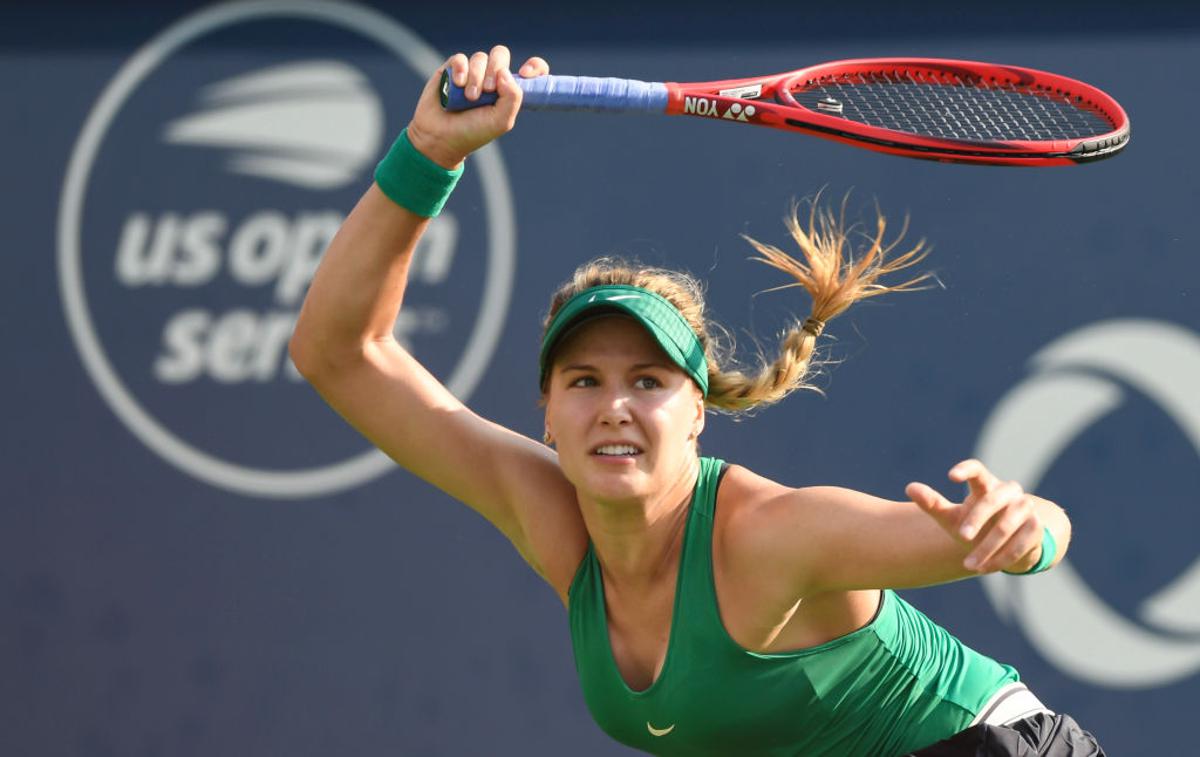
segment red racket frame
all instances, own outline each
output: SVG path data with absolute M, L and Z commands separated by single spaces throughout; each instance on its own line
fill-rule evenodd
M 770 76 L 697 83 L 667 82 L 668 98 L 666 114 L 726 119 L 806 133 L 885 153 L 946 162 L 1018 165 L 1067 165 L 1098 160 L 1115 155 L 1129 140 L 1129 118 L 1113 97 L 1090 85 L 1060 75 L 1026 68 L 969 61 L 925 58 L 872 58 L 836 61 Z M 1108 133 L 1070 140 L 1040 141 L 1009 140 L 1005 141 L 965 140 L 918 136 L 910 133 L 870 126 L 807 108 L 797 103 L 790 91 L 798 82 L 841 76 L 883 72 L 940 81 L 952 86 L 956 79 L 981 79 L 989 85 L 1023 87 L 1072 98 L 1116 125 Z M 719 92 L 759 86 L 762 92 L 754 99 L 723 94 Z

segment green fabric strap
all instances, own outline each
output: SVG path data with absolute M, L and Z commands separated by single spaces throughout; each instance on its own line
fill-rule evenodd
M 374 176 L 375 181 L 385 195 L 397 204 L 419 216 L 433 217 L 438 215 L 462 175 L 464 166 L 451 170 L 438 165 L 417 150 L 408 138 L 405 128 L 377 166 Z
M 1033 567 L 1026 571 L 1018 573 L 1012 573 L 1008 571 L 1003 571 L 1011 575 L 1030 575 L 1040 573 L 1048 570 L 1053 563 L 1057 553 L 1057 543 L 1052 533 L 1048 527 L 1044 527 L 1041 548 L 1041 555 L 1038 561 Z

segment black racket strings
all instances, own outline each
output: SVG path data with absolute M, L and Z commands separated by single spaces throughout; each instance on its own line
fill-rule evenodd
M 949 81 L 888 72 L 848 75 L 810 82 L 792 93 L 797 102 L 810 110 L 829 113 L 866 125 L 924 136 L 967 141 L 1052 141 L 1094 137 L 1111 131 L 1115 126 L 1105 115 L 1082 99 L 1065 92 L 1018 85 L 1010 82 L 992 82 L 955 77 Z

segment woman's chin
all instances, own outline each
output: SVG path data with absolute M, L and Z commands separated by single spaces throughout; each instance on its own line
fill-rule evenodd
M 648 493 L 648 481 L 646 475 L 637 464 L 637 459 L 625 459 L 618 462 L 607 460 L 600 461 L 588 466 L 583 487 L 593 498 L 600 500 L 613 500 L 637 498 Z

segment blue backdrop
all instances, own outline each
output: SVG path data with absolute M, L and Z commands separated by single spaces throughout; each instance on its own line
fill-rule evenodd
M 479 413 L 530 435 L 541 435 L 535 369 L 538 329 L 550 290 L 584 259 L 613 252 L 690 270 L 708 279 L 712 307 L 749 351 L 809 304 L 790 292 L 758 294 L 781 281 L 749 257 L 741 233 L 784 244 L 782 218 L 792 197 L 852 195 L 851 206 L 912 219 L 912 238 L 927 237 L 941 288 L 865 303 L 831 325 L 824 397 L 807 393 L 748 420 L 710 419 L 703 449 L 792 485 L 835 483 L 898 499 L 909 479 L 943 485 L 947 467 L 972 453 L 1065 506 L 1076 524 L 1069 565 L 1034 580 L 986 579 L 904 594 L 974 647 L 1013 665 L 1051 707 L 1071 712 L 1115 754 L 1188 754 L 1183 728 L 1200 694 L 1200 572 L 1195 541 L 1200 442 L 1200 233 L 1192 217 L 1200 192 L 1190 136 L 1200 105 L 1177 84 L 1200 64 L 1200 12 L 1095 4 L 972 15 L 944 3 L 907 15 L 881 3 L 822 13 L 772 10 L 750 22 L 717 5 L 628 8 L 593 21 L 583 10 L 546 12 L 271 0 L 228 4 L 8 5 L 0 14 L 4 203 L 8 275 L 0 278 L 7 345 L 0 528 L 0 753 L 52 755 L 619 754 L 582 707 L 562 607 L 487 522 L 373 454 L 294 374 L 282 349 L 321 248 L 368 181 L 373 164 L 408 118 L 424 77 L 445 54 L 510 39 L 516 56 L 544 54 L 556 72 L 686 81 L 776 72 L 835 58 L 909 54 L 1007 62 L 1061 72 L 1111 91 L 1132 115 L 1133 144 L 1117 159 L 1079 167 L 1038 170 L 954 166 L 897 159 L 811 138 L 682 119 L 524 113 L 515 131 L 471 161 L 459 190 L 421 249 L 400 336 Z

